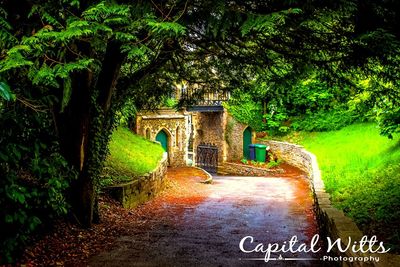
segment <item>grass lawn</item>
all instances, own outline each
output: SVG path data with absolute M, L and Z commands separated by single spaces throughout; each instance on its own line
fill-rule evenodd
M 134 134 L 128 129 L 121 127 L 114 131 L 109 147 L 110 153 L 105 163 L 104 177 L 102 183 L 103 185 L 107 185 L 115 183 L 130 181 L 136 177 L 149 172 L 155 168 L 162 157 L 163 151 L 162 147 L 140 136 Z
M 331 195 L 332 203 L 354 219 L 365 234 L 376 235 L 391 245 L 393 250 L 400 251 L 400 144 L 400 136 L 395 136 L 394 141 L 379 135 L 379 130 L 375 124 L 364 123 L 349 126 L 337 131 L 312 133 L 301 132 L 292 134 L 284 138 L 287 141 L 301 144 L 307 149 L 316 155 L 326 188 Z

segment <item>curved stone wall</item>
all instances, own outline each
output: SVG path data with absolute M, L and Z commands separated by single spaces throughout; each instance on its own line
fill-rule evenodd
M 155 197 L 158 193 L 164 189 L 165 183 L 165 177 L 167 170 L 168 162 L 167 153 L 164 153 L 163 157 L 156 168 L 151 172 L 142 176 L 141 176 L 134 180 L 127 183 L 117 185 L 108 187 L 107 190 L 110 194 L 112 196 L 123 205 L 124 208 L 133 208 Z

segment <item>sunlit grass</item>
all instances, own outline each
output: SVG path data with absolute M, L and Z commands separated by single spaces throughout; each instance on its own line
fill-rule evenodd
M 400 152 L 399 139 L 397 136 L 393 141 L 386 137 L 379 135 L 379 129 L 373 124 L 356 124 L 344 128 L 338 131 L 315 133 L 303 133 L 300 143 L 317 156 L 319 165 L 322 172 L 324 181 L 328 190 L 334 192 L 340 189 L 345 185 L 349 184 L 353 185 L 353 179 L 358 180 L 364 180 L 363 177 L 364 172 L 372 171 L 390 165 L 400 162 Z
M 161 146 L 133 133 L 128 129 L 120 127 L 114 131 L 109 147 L 110 151 L 110 154 L 107 159 L 105 165 L 105 171 L 103 184 L 107 185 L 111 183 L 122 182 L 134 179 L 136 177 L 149 172 L 155 168 L 162 157 L 163 151 Z
M 392 140 L 378 134 L 379 130 L 375 124 L 366 123 L 352 125 L 337 131 L 314 133 L 299 132 L 286 136 L 284 140 L 302 144 L 307 149 L 316 155 L 318 162 L 327 191 L 331 194 L 332 201 L 335 206 L 344 210 L 349 216 L 353 217 L 362 230 L 368 234 L 376 234 L 390 243 L 394 249 L 400 249 L 400 231 L 397 227 L 400 223 L 400 139 L 398 135 Z

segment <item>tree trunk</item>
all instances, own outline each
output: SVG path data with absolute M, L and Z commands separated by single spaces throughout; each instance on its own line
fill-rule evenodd
M 90 227 L 98 213 L 93 211 L 96 207 L 97 195 L 96 189 L 98 176 L 101 172 L 106 155 L 109 139 L 114 125 L 113 118 L 115 114 L 115 109 L 111 102 L 118 80 L 121 66 L 126 56 L 120 52 L 120 44 L 112 41 L 107 44 L 107 48 L 102 63 L 102 67 L 95 86 L 93 74 L 89 71 L 77 75 L 73 77 L 73 90 L 70 102 L 64 113 L 59 115 L 58 126 L 60 132 L 61 148 L 65 157 L 79 172 L 78 179 L 71 184 L 69 198 L 76 220 L 84 227 Z M 136 83 L 148 74 L 157 70 L 171 58 L 175 43 L 166 42 L 158 58 L 148 65 L 131 76 L 130 82 Z M 96 95 L 96 99 L 91 99 Z
M 263 101 L 263 109 L 262 113 L 263 117 L 262 115 L 263 119 L 262 120 L 264 124 L 267 123 L 266 117 L 267 113 L 267 101 L 265 98 Z
M 106 52 L 102 64 L 102 70 L 100 71 L 95 87 L 93 75 L 90 70 L 83 73 L 78 74 L 73 77 L 73 90 L 70 102 L 66 110 L 59 116 L 58 125 L 60 132 L 61 147 L 63 154 L 68 161 L 79 172 L 77 180 L 72 182 L 69 194 L 69 201 L 72 207 L 74 216 L 81 225 L 88 228 L 92 225 L 95 205 L 95 201 L 97 197 L 96 185 L 98 176 L 101 172 L 103 161 L 106 155 L 108 140 L 102 136 L 112 131 L 112 123 L 110 118 L 114 115 L 110 108 L 111 97 L 117 82 L 119 71 L 124 58 L 120 51 L 120 46 L 114 42 L 110 42 L 107 46 Z M 98 98 L 93 99 L 94 95 Z

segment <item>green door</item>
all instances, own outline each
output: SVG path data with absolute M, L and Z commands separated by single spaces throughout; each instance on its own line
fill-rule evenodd
M 157 134 L 156 139 L 156 141 L 160 142 L 162 147 L 163 147 L 164 151 L 168 152 L 168 137 L 165 131 L 163 130 L 162 130 Z
M 252 132 L 250 127 L 247 127 L 244 132 L 243 135 L 243 157 L 247 159 L 251 158 L 250 157 L 249 145 L 252 143 Z

